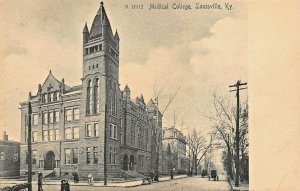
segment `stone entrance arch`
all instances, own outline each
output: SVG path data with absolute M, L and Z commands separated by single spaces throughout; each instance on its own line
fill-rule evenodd
M 47 170 L 54 170 L 54 168 L 56 168 L 55 153 L 52 151 L 48 151 L 45 156 L 44 161 L 44 169 Z

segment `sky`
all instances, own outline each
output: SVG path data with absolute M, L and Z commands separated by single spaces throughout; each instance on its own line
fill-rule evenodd
M 233 9 L 229 11 L 224 9 L 220 10 L 148 10 L 150 1 L 120 0 L 104 1 L 104 5 L 114 32 L 117 28 L 120 38 L 120 87 L 122 91 L 127 83 L 133 98 L 142 94 L 147 102 L 154 96 L 154 92 L 162 89 L 159 99 L 159 107 L 163 110 L 168 102 L 169 96 L 178 91 L 177 95 L 164 113 L 163 126 L 168 127 L 174 123 L 174 112 L 177 117 L 176 126 L 186 134 L 193 128 L 205 133 L 212 127 L 210 121 L 199 114 L 202 113 L 210 114 L 212 110 L 212 95 L 215 90 L 221 95 L 226 97 L 234 103 L 236 99 L 234 93 L 229 93 L 229 85 L 233 84 L 238 80 L 247 81 L 247 36 L 247 3 L 232 1 Z M 60 80 L 64 78 L 67 85 L 79 85 L 82 74 L 82 33 L 83 27 L 86 21 L 89 29 L 100 5 L 99 1 L 87 0 L 83 1 L 75 0 L 26 0 L 22 1 L 12 0 L 8 1 L 0 0 L 0 68 L 1 72 L 0 81 L 0 131 L 7 131 L 10 139 L 20 141 L 20 116 L 19 103 L 28 99 L 29 90 L 35 95 L 39 84 L 43 83 L 50 70 L 55 77 Z M 134 4 L 143 4 L 144 10 L 125 9 L 125 5 Z M 197 1 L 182 1 L 186 4 L 195 5 Z M 155 1 L 153 2 L 168 3 L 172 6 L 173 1 Z M 216 3 L 211 1 L 204 1 L 200 4 Z M 223 1 L 217 1 L 223 6 Z M 247 94 L 246 90 L 243 94 Z

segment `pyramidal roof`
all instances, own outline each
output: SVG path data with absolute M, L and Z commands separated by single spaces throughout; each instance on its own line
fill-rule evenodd
M 103 1 L 102 3 L 101 1 L 100 6 L 92 24 L 89 37 L 90 39 L 98 37 L 102 35 L 102 31 L 103 27 L 106 27 L 108 34 L 112 36 L 113 35 L 110 23 L 103 5 Z

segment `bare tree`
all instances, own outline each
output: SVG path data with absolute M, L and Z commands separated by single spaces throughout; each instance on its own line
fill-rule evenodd
M 236 115 L 236 109 L 231 102 L 227 99 L 223 97 L 219 96 L 214 91 L 213 98 L 214 114 L 210 115 L 205 114 L 201 113 L 199 114 L 210 119 L 213 124 L 214 133 L 216 138 L 220 143 L 219 147 L 225 149 L 225 153 L 227 154 L 226 161 L 227 159 L 227 172 L 230 177 L 233 178 L 233 161 L 235 153 L 234 151 L 235 147 L 235 141 Z M 248 151 L 248 110 L 248 106 L 247 102 L 241 106 L 241 113 L 239 121 L 240 123 L 240 148 L 242 157 L 246 155 Z
M 159 124 L 158 120 L 157 122 L 156 120 L 156 124 L 152 124 L 153 129 L 152 132 L 153 133 L 152 138 L 152 144 L 151 146 L 152 150 L 151 157 L 152 171 L 153 169 L 155 175 L 154 178 L 155 181 L 158 181 L 159 173 L 159 159 L 160 151 L 162 148 L 162 144 L 161 146 L 162 140 L 162 130 L 160 131 L 158 130 Z M 154 96 L 154 101 L 157 107 L 159 111 L 158 111 L 156 111 L 157 115 L 157 118 L 161 113 L 161 118 L 167 110 L 170 105 L 173 101 L 177 94 L 178 94 L 180 87 L 176 88 L 174 92 L 170 94 L 166 105 L 160 109 L 159 100 L 160 96 L 164 89 L 164 87 L 163 87 L 159 89 L 155 86 L 153 86 Z M 160 111 L 162 111 L 160 114 L 159 110 Z
M 203 135 L 196 131 L 194 128 L 192 132 L 188 134 L 187 138 L 187 142 L 189 149 L 191 153 L 192 159 L 192 171 L 194 170 L 196 176 L 198 174 L 197 169 L 203 157 L 204 157 L 208 150 L 212 145 L 212 136 L 210 136 L 210 139 L 208 143 L 206 139 L 205 139 Z

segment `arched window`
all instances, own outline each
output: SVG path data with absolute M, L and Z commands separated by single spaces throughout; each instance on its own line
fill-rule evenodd
M 92 110 L 92 105 L 93 107 L 92 100 L 92 94 L 93 96 L 92 91 L 92 87 L 91 80 L 88 81 L 87 92 L 87 109 L 86 107 L 87 111 L 87 114 L 91 114 Z
M 112 115 L 117 116 L 117 101 L 116 88 L 115 83 L 112 88 L 111 100 L 110 104 L 111 112 Z
M 100 82 L 98 78 L 97 78 L 95 82 L 94 89 L 94 112 L 96 113 L 100 113 Z

